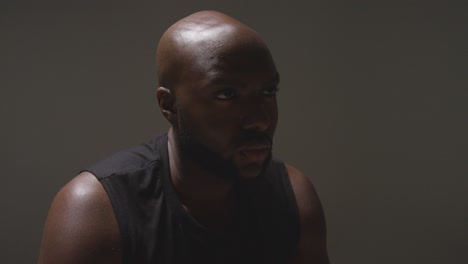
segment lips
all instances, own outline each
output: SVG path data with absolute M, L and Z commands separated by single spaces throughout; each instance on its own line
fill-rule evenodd
M 247 146 L 249 147 L 245 147 L 240 150 L 240 153 L 249 160 L 252 161 L 263 161 L 268 157 L 269 151 L 269 147 L 267 146 Z

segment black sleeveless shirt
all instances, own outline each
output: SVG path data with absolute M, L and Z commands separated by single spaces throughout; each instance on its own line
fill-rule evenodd
M 115 154 L 86 169 L 97 177 L 107 192 L 113 207 L 119 227 L 121 237 L 123 263 L 154 263 L 159 264 L 196 263 L 286 263 L 296 248 L 299 236 L 299 223 L 297 206 L 285 165 L 274 159 L 269 163 L 264 174 L 253 180 L 237 184 L 237 205 L 234 231 L 228 235 L 215 232 L 205 227 L 185 211 L 179 201 L 171 182 L 167 145 L 167 133 L 145 143 Z

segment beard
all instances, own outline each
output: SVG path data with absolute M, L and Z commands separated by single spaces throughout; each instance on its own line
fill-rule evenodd
M 197 163 L 209 173 L 223 179 L 237 181 L 242 180 L 246 177 L 242 177 L 242 171 L 235 163 L 233 158 L 225 158 L 208 147 L 190 133 L 186 122 L 183 115 L 179 113 L 179 120 L 177 132 L 177 141 L 179 145 L 179 153 L 182 164 L 188 164 L 189 161 Z M 241 146 L 239 145 L 260 142 L 267 142 L 272 147 L 272 138 L 265 133 L 257 131 L 246 131 L 240 138 L 236 145 Z M 258 176 L 263 175 L 272 157 L 271 149 L 266 160 L 264 161 L 261 169 L 256 177 L 247 177 L 248 178 L 258 178 Z M 183 173 L 189 173 L 191 172 L 185 171 Z

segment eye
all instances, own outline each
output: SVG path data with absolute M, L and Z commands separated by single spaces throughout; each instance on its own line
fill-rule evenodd
M 215 96 L 217 99 L 224 100 L 232 99 L 236 94 L 234 89 L 224 89 L 215 93 Z
M 276 86 L 270 86 L 272 87 L 268 87 L 264 89 L 263 88 L 262 94 L 268 96 L 272 96 L 276 95 L 276 94 L 279 90 L 280 89 Z

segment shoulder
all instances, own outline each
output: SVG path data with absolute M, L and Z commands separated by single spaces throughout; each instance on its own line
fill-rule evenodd
M 296 199 L 299 208 L 310 210 L 320 206 L 320 201 L 318 197 L 317 193 L 313 185 L 309 179 L 299 170 L 291 165 L 285 164 L 286 169 L 288 173 L 289 177 Z
M 167 136 L 164 134 L 138 145 L 133 146 L 110 155 L 107 157 L 93 164 L 85 170 L 94 174 L 98 178 L 104 178 L 114 174 L 120 174 L 142 169 L 160 160 L 161 156 L 161 151 L 160 146 L 164 147 L 167 141 Z
M 290 165 L 285 164 L 296 200 L 299 215 L 300 231 L 300 236 L 299 241 L 294 258 L 291 263 L 317 263 L 324 264 L 329 263 L 326 245 L 326 229 L 324 213 L 319 197 L 311 181 L 298 169 Z
M 88 172 L 83 172 L 77 176 L 64 186 L 57 194 L 53 200 L 49 210 L 45 225 L 41 246 L 39 263 L 119 263 L 120 259 L 120 237 L 117 222 L 109 199 L 103 187 L 94 175 Z
M 286 167 L 289 177 L 296 201 L 298 209 L 301 222 L 301 233 L 306 228 L 310 227 L 309 221 L 313 221 L 315 222 L 323 219 L 323 211 L 321 203 L 318 195 L 314 186 L 311 182 L 308 177 L 304 175 L 301 171 L 294 167 L 286 164 Z

